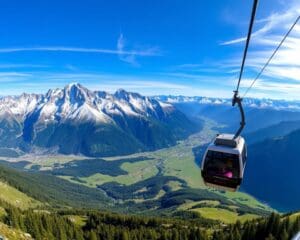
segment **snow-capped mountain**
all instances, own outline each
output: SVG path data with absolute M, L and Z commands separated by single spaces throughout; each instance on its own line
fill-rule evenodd
M 161 117 L 167 109 L 173 109 L 172 104 L 164 104 L 158 101 L 140 95 L 136 93 L 129 93 L 121 89 L 114 94 L 110 94 L 105 92 L 95 91 L 91 91 L 81 85 L 73 82 L 62 89 L 49 90 L 45 95 L 35 94 L 23 94 L 20 96 L 11 96 L 0 98 L 0 114 L 11 114 L 21 119 L 24 119 L 30 115 L 37 114 L 37 121 L 52 121 L 57 122 L 73 120 L 76 121 L 82 121 L 86 120 L 98 122 L 114 122 L 113 118 L 115 114 L 122 116 L 129 115 L 143 117 L 151 116 L 157 118 Z
M 63 89 L 53 89 L 44 94 L 24 94 L 17 96 L 1 97 L 0 102 L 0 147 L 18 147 L 24 150 L 31 150 L 33 145 L 44 148 L 54 148 L 63 153 L 78 153 L 95 156 L 101 156 L 130 153 L 143 150 L 148 150 L 173 144 L 179 139 L 191 133 L 196 128 L 186 117 L 171 104 L 161 102 L 155 99 L 142 96 L 136 93 L 130 93 L 123 90 L 119 90 L 113 94 L 101 91 L 92 91 L 77 83 L 66 85 Z
M 266 99 L 246 98 L 242 100 L 245 107 L 262 108 L 268 109 L 283 110 L 300 111 L 300 101 L 290 101 L 282 100 Z M 168 103 L 186 103 L 190 102 L 191 103 L 208 104 L 215 105 L 219 104 L 224 105 L 231 105 L 232 101 L 232 99 L 226 98 L 214 98 L 210 97 L 192 96 L 175 96 L 171 95 L 167 96 L 165 95 L 162 95 L 158 96 L 154 96 L 153 98 L 159 101 L 165 102 Z

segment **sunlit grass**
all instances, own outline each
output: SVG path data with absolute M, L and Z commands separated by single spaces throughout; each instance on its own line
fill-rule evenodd
M 27 234 L 21 231 L 14 228 L 12 228 L 3 223 L 0 222 L 0 235 L 5 237 L 5 239 L 14 240 L 26 240 L 33 239 L 27 232 Z
M 240 220 L 242 222 L 253 219 L 258 217 L 257 215 L 251 214 L 246 214 L 239 216 L 238 213 L 234 212 L 235 211 L 230 211 L 226 209 L 214 208 L 205 207 L 201 208 L 198 208 L 191 210 L 200 213 L 202 217 L 214 220 L 218 220 L 224 223 L 234 223 L 238 220 Z
M 82 227 L 86 224 L 87 218 L 86 216 L 72 215 L 67 215 L 66 217 L 72 222 L 81 227 Z
M 157 161 L 155 160 L 147 160 L 143 161 L 135 162 L 131 163 L 127 162 L 121 165 L 122 169 L 128 172 L 128 174 L 116 176 L 116 177 L 108 175 L 97 173 L 90 176 L 81 178 L 81 180 L 85 181 L 87 186 L 94 187 L 95 187 L 104 183 L 113 181 L 121 184 L 128 185 L 136 183 L 154 176 L 158 173 L 158 170 L 156 166 Z
M 206 204 L 212 207 L 216 207 L 217 206 L 221 203 L 220 202 L 215 200 L 203 200 L 201 201 L 189 201 L 181 205 L 176 209 L 181 210 L 190 210 L 195 206 L 199 204 Z
M 16 189 L 3 182 L 0 182 L 0 199 L 13 205 L 19 208 L 24 209 L 33 208 L 43 204 L 39 202 L 30 197 Z

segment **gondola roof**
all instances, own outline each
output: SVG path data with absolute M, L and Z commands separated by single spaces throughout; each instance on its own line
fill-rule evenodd
M 215 139 L 214 144 L 217 145 L 225 146 L 235 148 L 237 147 L 241 139 L 241 137 L 239 136 L 235 138 L 233 134 L 218 134 Z

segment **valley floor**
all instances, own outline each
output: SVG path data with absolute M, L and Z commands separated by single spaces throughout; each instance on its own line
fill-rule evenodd
M 225 223 L 230 223 L 239 220 L 243 221 L 255 218 L 268 213 L 273 210 L 242 191 L 234 193 L 218 191 L 206 188 L 203 183 L 200 172 L 199 165 L 205 147 L 211 140 L 216 133 L 213 129 L 217 126 L 212 120 L 206 120 L 202 130 L 174 146 L 151 152 L 146 152 L 129 155 L 104 158 L 87 158 L 82 156 L 56 155 L 46 155 L 40 156 L 26 155 L 16 158 L 2 158 L 2 160 L 12 167 L 35 172 L 47 173 L 81 186 L 92 188 L 105 194 L 110 200 L 109 207 L 124 212 L 137 212 L 153 215 L 161 214 L 174 215 L 174 213 L 189 212 L 208 219 L 219 220 Z M 24 200 L 24 205 L 28 204 L 30 200 Z M 221 211 L 224 218 L 218 218 Z M 15 194 L 11 190 L 11 195 Z

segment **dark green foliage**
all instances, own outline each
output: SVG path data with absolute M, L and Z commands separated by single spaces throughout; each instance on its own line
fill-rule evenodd
M 31 162 L 27 161 L 23 161 L 11 162 L 3 160 L 0 160 L 0 163 L 3 165 L 9 166 L 13 168 L 22 169 L 23 169 L 29 164 L 31 164 Z
M 51 175 L 39 173 L 28 172 L 24 172 L 10 168 L 1 164 L 0 167 L 0 179 L 5 182 L 32 197 L 43 202 L 46 202 L 59 207 L 68 205 L 67 206 L 87 208 L 99 208 L 103 207 L 103 203 L 108 201 L 107 197 L 105 197 L 103 193 L 94 189 L 90 188 L 77 184 L 72 183 L 66 180 L 61 179 Z
M 201 228 L 201 224 L 192 222 L 187 222 L 180 220 L 173 219 L 149 218 L 133 216 L 128 216 L 113 214 L 106 214 L 94 212 L 88 213 L 88 218 L 85 226 L 84 227 L 84 232 L 95 232 L 99 239 L 141 239 L 139 240 L 148 239 L 180 239 L 185 240 L 194 239 L 194 240 L 209 239 L 206 231 Z
M 49 213 L 34 211 L 32 210 L 22 211 L 17 208 L 12 207 L 7 205 L 5 208 L 7 214 L 4 220 L 5 223 L 15 228 L 20 229 L 25 232 L 29 233 L 35 239 L 47 239 L 52 240 L 60 239 L 62 240 L 73 239 L 84 240 L 84 235 L 82 229 L 74 224 L 67 218 L 59 215 L 55 213 Z
M 222 235 L 222 239 L 227 240 L 234 239 L 251 240 L 255 239 L 256 240 L 266 240 L 264 239 L 273 240 L 277 240 L 292 239 L 293 236 L 300 231 L 300 218 L 298 217 L 295 221 L 291 222 L 289 218 L 282 218 L 277 214 L 273 213 L 267 218 L 250 221 L 243 224 L 237 223 L 228 227 L 224 228 L 221 234 Z
M 46 202 L 52 206 L 60 208 L 65 206 L 80 208 L 105 209 L 113 209 L 120 212 L 126 212 L 135 213 L 142 212 L 144 214 L 172 216 L 178 206 L 188 200 L 200 201 L 201 200 L 219 200 L 223 206 L 234 204 L 223 196 L 206 190 L 185 188 L 186 184 L 183 180 L 170 176 L 163 176 L 159 175 L 128 186 L 124 186 L 113 182 L 104 184 L 98 187 L 98 189 L 86 187 L 80 184 L 76 184 L 49 174 L 31 171 L 27 172 L 14 169 L 0 164 L 0 180 L 4 181 L 30 196 L 42 202 Z M 267 211 L 249 207 L 243 204 L 233 203 L 238 207 L 236 211 L 241 215 L 245 213 L 252 213 L 262 215 L 266 215 Z M 184 189 L 173 192 L 167 187 L 168 181 L 176 181 L 180 183 Z M 162 188 L 167 194 L 160 198 L 153 200 Z M 146 199 L 147 201 L 139 203 L 134 202 L 133 199 Z M 83 182 L 78 178 L 73 176 L 74 181 Z M 131 161 L 138 161 L 144 159 L 134 158 Z M 186 217 L 189 215 L 186 213 L 182 214 Z M 113 201 L 115 199 L 124 201 Z M 140 191 L 142 188 L 147 190 Z
M 149 217 L 131 216 L 94 211 L 78 210 L 69 210 L 57 212 L 45 212 L 29 210 L 23 211 L 8 204 L 0 201 L 0 205 L 5 208 L 7 214 L 3 221 L 10 226 L 31 234 L 36 239 L 76 239 L 81 240 L 85 239 L 89 240 L 102 239 L 141 239 L 139 240 L 148 239 L 193 239 L 198 240 L 203 239 L 207 239 L 208 235 L 199 222 L 186 221 L 175 219 L 169 219 Z M 86 224 L 81 227 L 70 221 L 69 215 L 78 215 L 86 218 Z
M 125 186 L 115 182 L 111 182 L 100 185 L 97 187 L 103 190 L 110 196 L 117 199 L 120 199 L 127 200 L 125 199 L 143 198 L 145 199 L 154 198 L 165 185 L 170 181 L 177 181 L 184 185 L 186 185 L 185 181 L 182 180 L 176 177 L 170 176 L 156 176 L 136 183 L 128 186 Z M 137 191 L 140 190 L 144 188 L 148 189 L 145 191 Z
M 120 167 L 124 162 L 131 163 L 147 160 L 151 160 L 151 158 L 143 157 L 138 157 L 136 158 L 123 159 L 112 161 L 108 161 L 101 159 L 91 159 L 75 160 L 64 164 L 60 164 L 56 165 L 54 169 L 48 172 L 58 175 L 62 175 L 78 177 L 87 177 L 97 173 L 114 176 L 124 175 L 128 173 Z
M 33 144 L 42 147 L 46 147 L 46 148 L 58 146 L 60 153 L 67 154 L 76 154 L 80 153 L 89 156 L 97 157 L 102 156 L 123 155 L 143 150 L 143 146 L 138 141 L 118 127 L 114 125 L 108 124 L 98 125 L 90 122 L 77 124 L 69 122 L 61 124 L 48 125 L 41 131 L 36 133 L 35 138 L 32 138 Z
M 139 240 L 148 239 L 167 240 L 171 239 L 194 240 L 206 240 L 210 239 L 217 240 L 263 240 L 267 239 L 272 240 L 280 240 L 291 239 L 294 235 L 300 231 L 300 217 L 292 221 L 287 217 L 283 217 L 273 213 L 269 217 L 245 222 L 244 224 L 238 221 L 234 224 L 226 226 L 213 222 L 210 223 L 203 219 L 191 220 L 174 219 L 128 215 L 124 215 L 113 213 L 95 211 L 81 210 L 48 211 L 30 210 L 23 211 L 4 202 L 0 201 L 0 206 L 4 208 L 6 212 L 6 216 L 1 221 L 13 227 L 29 233 L 36 239 L 76 239 L 81 240 L 110 239 L 114 240 L 125 239 L 135 239 Z M 84 225 L 78 225 L 70 220 L 70 216 L 82 216 L 86 220 Z
M 226 205 L 233 205 L 232 201 L 223 196 L 216 193 L 214 193 L 205 189 L 193 189 L 185 188 L 187 189 L 182 189 L 172 192 L 170 192 L 164 195 L 161 201 L 161 206 L 164 208 L 175 206 L 179 206 L 179 205 L 184 203 L 188 200 L 198 201 L 203 200 L 216 200 L 218 201 L 222 204 L 221 207 L 226 208 Z M 251 213 L 265 216 L 269 214 L 270 213 L 265 210 L 256 208 L 252 208 L 246 205 L 236 202 L 233 204 L 238 207 L 237 212 L 242 215 L 242 214 L 247 213 Z
M 203 200 L 217 200 L 225 204 L 230 204 L 230 201 L 220 195 L 217 194 L 204 189 L 182 189 L 166 194 L 162 199 L 162 206 L 165 207 L 177 206 L 184 203 L 188 200 L 198 201 Z
M 249 146 L 248 151 L 248 160 L 242 187 L 249 193 L 269 203 L 274 208 L 284 211 L 293 211 L 299 209 L 300 196 L 299 179 L 299 175 L 300 163 L 299 159 L 300 153 L 299 143 L 300 135 L 300 129 L 280 138 L 266 140 L 260 143 Z

